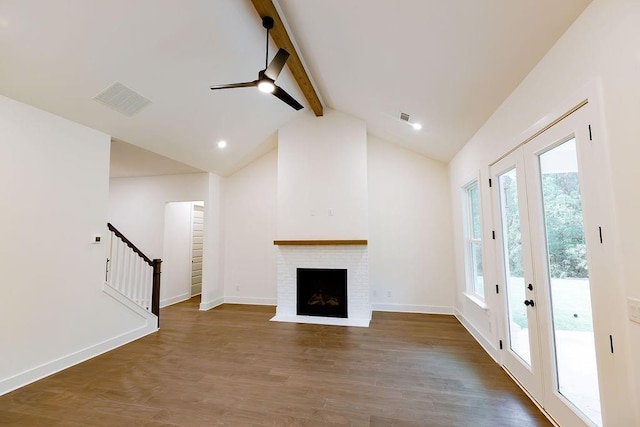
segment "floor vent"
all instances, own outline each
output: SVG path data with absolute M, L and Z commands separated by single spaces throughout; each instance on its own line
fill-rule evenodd
M 140 111 L 149 104 L 152 102 L 147 98 L 126 87 L 120 83 L 118 81 L 93 98 L 95 100 L 127 116 L 131 117 Z

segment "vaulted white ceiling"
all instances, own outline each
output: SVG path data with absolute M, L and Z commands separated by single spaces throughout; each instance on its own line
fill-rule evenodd
M 298 113 L 274 97 L 250 88 L 211 92 L 209 85 L 252 80 L 264 66 L 265 32 L 250 0 L 121 0 L 99 1 L 73 0 L 0 0 L 0 93 L 109 134 L 118 139 L 208 171 L 226 176 L 277 145 L 276 129 L 301 114 L 312 114 L 307 107 Z M 366 120 L 368 132 L 438 160 L 447 161 L 463 146 L 578 16 L 591 0 L 348 0 L 279 0 L 278 4 L 326 106 Z M 130 118 L 91 99 L 117 81 L 151 100 L 151 104 Z M 277 83 L 306 106 L 301 92 L 286 67 Z M 425 126 L 419 133 L 398 119 L 401 111 Z M 215 146 L 220 138 L 229 142 L 223 151 Z M 271 44 L 270 55 L 277 49 Z

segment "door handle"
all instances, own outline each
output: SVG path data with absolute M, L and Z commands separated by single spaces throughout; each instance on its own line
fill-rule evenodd
M 535 305 L 533 300 L 532 299 L 530 300 L 525 300 L 524 303 L 527 307 L 528 306 L 534 307 Z
M 527 288 L 531 291 L 533 290 L 533 286 L 532 284 L 528 284 Z

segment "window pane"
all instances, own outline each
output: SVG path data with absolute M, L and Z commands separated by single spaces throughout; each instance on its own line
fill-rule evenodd
M 470 209 L 472 235 L 473 239 L 481 239 L 481 230 L 480 209 L 479 192 L 477 183 L 476 183 L 468 189 L 468 193 L 470 204 Z
M 473 268 L 474 280 L 474 292 L 480 296 L 484 298 L 484 287 L 483 276 L 482 257 L 482 253 L 481 242 L 474 241 L 471 246 Z
M 464 210 L 466 226 L 465 229 L 465 238 L 466 242 L 465 259 L 467 274 L 467 292 L 477 295 L 480 299 L 484 299 L 484 288 L 482 258 L 481 225 L 479 192 L 477 180 L 464 187 L 465 205 Z

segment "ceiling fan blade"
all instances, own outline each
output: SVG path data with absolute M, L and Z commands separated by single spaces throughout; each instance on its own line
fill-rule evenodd
M 274 85 L 275 87 L 273 94 L 275 96 L 296 110 L 300 110 L 304 107 L 283 89 L 279 87 Z
M 269 64 L 264 73 L 266 76 L 273 80 L 276 80 L 284 66 L 290 54 L 284 49 L 280 48 L 276 55 Z
M 237 83 L 227 84 L 211 86 L 210 88 L 211 90 L 224 89 L 237 88 L 248 87 L 252 87 L 257 86 L 258 82 L 258 80 L 256 80 L 251 82 Z

